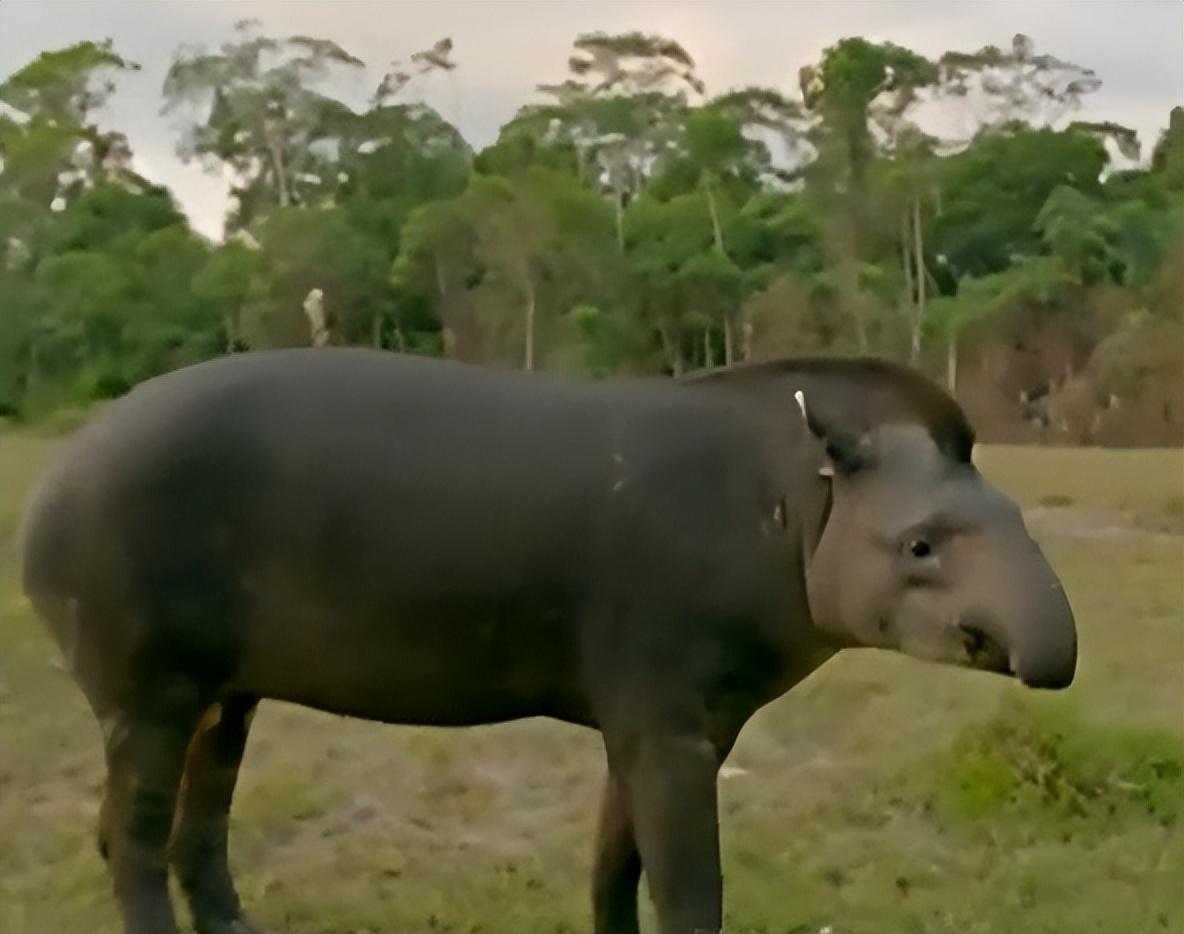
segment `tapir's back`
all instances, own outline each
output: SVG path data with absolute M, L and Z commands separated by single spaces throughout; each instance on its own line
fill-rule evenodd
M 281 533 L 289 546 L 307 538 L 350 534 L 328 521 L 347 504 L 357 503 L 356 517 L 383 516 L 389 539 L 414 526 L 422 533 L 462 520 L 468 537 L 513 512 L 517 499 L 538 505 L 547 495 L 546 478 L 557 477 L 566 490 L 593 477 L 587 447 L 599 443 L 596 410 L 578 388 L 563 383 L 532 385 L 517 375 L 368 352 L 320 350 L 241 355 L 183 370 L 149 382 L 115 403 L 76 436 L 31 503 L 26 524 L 26 578 L 32 586 L 81 586 L 81 576 L 51 569 L 70 542 L 134 541 L 151 528 L 163 536 L 154 546 L 176 546 L 183 533 L 211 536 L 220 522 L 240 532 Z

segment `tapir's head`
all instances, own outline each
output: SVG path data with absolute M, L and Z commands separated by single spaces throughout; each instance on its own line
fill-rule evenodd
M 1063 688 L 1072 682 L 1076 663 L 1076 634 L 1073 614 L 1061 584 L 1027 530 L 1018 506 L 985 482 L 970 460 L 970 432 L 960 444 L 943 444 L 929 428 L 904 420 L 871 427 L 846 423 L 799 396 L 810 429 L 820 442 L 819 483 L 829 485 L 829 507 L 806 565 L 807 598 L 815 625 L 844 644 L 891 648 L 919 657 L 1014 675 L 1030 687 Z

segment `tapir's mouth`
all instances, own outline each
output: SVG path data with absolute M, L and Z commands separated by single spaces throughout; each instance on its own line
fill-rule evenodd
M 1015 671 L 1011 661 L 1010 654 L 997 639 L 983 629 L 974 625 L 960 624 L 959 627 L 963 634 L 963 643 L 966 654 L 966 664 L 976 669 L 1003 674 L 1015 675 Z

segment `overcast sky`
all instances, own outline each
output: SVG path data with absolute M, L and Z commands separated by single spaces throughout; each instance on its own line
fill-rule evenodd
M 429 2 L 383 2 L 379 0 L 239 0 L 233 3 L 187 0 L 0 0 L 0 78 L 7 75 L 43 51 L 88 39 L 112 38 L 118 52 L 144 66 L 140 73 L 124 77 L 102 123 L 128 133 L 142 173 L 172 188 L 200 231 L 217 237 L 225 207 L 225 183 L 174 156 L 176 133 L 168 118 L 160 117 L 160 86 L 175 46 L 189 42 L 213 48 L 229 37 L 235 20 L 256 17 L 274 35 L 303 34 L 333 39 L 369 65 L 368 77 L 341 89 L 351 103 L 361 103 L 390 62 L 451 36 L 458 71 L 423 89 L 422 96 L 455 123 L 477 149 L 493 140 L 499 126 L 532 97 L 535 83 L 563 80 L 572 40 L 581 32 L 637 30 L 660 33 L 679 40 L 694 57 L 711 94 L 750 84 L 769 85 L 795 95 L 798 67 L 815 61 L 823 48 L 846 35 L 893 41 L 933 58 L 950 49 L 973 50 L 989 43 L 1007 47 L 1016 31 L 1030 35 L 1040 50 L 1094 69 L 1105 83 L 1078 114 L 1083 119 L 1112 120 L 1137 128 L 1148 153 L 1171 108 L 1184 102 L 1184 4 L 1177 0 L 1068 0 L 1037 2 L 922 0 L 751 2 L 746 0 L 638 2 L 591 0 L 433 0 Z

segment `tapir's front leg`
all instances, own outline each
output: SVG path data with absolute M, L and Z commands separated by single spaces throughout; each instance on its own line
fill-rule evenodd
M 631 824 L 662 934 L 718 934 L 722 924 L 722 884 L 719 849 L 716 781 L 720 758 L 715 746 L 704 737 L 647 731 L 616 737 L 606 735 L 611 770 L 622 783 Z

